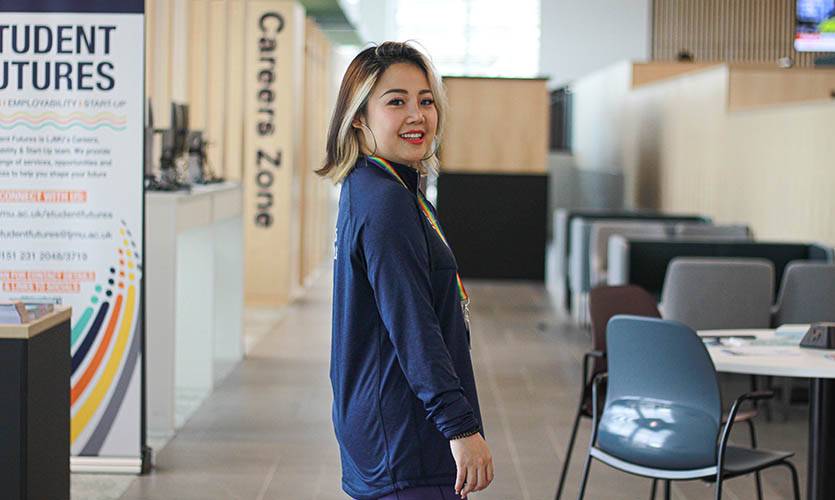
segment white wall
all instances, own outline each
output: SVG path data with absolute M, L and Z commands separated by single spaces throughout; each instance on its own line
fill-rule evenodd
M 619 60 L 633 60 L 644 61 L 650 59 L 652 0 L 541 0 L 541 32 L 540 73 L 551 78 L 549 88 L 557 88 Z

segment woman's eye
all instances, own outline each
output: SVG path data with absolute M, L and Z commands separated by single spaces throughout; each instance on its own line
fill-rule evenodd
M 388 103 L 391 105 L 400 105 L 404 104 L 405 101 L 401 98 L 394 98 Z
M 433 99 L 430 99 L 426 98 L 428 99 L 424 99 L 421 101 L 421 105 L 428 106 L 435 104 Z

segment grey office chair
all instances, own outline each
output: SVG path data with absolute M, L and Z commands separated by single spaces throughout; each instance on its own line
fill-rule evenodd
M 835 264 L 816 261 L 793 261 L 788 264 L 783 275 L 776 303 L 772 311 L 772 325 L 776 327 L 785 324 L 810 323 L 814 322 L 835 321 Z
M 696 330 L 746 328 L 768 328 L 770 324 L 770 309 L 773 295 L 774 267 L 770 261 L 763 259 L 743 258 L 679 257 L 672 260 L 668 266 L 662 291 L 661 309 L 663 318 L 681 322 Z
M 611 319 L 607 327 L 608 375 L 598 375 L 593 386 L 593 428 L 578 497 L 583 499 L 592 459 L 596 459 L 612 467 L 632 474 L 669 481 L 699 479 L 715 481 L 715 499 L 721 499 L 723 480 L 780 465 L 788 467 L 792 476 L 794 499 L 799 500 L 800 496 L 796 469 L 788 460 L 794 453 L 731 446 L 727 443 L 733 423 L 733 417 L 745 401 L 771 397 L 769 392 L 747 393 L 736 399 L 726 424 L 721 426 L 721 396 L 714 366 L 702 341 L 691 328 L 673 321 L 635 316 L 618 315 Z M 605 403 L 598 417 L 598 386 L 604 378 L 608 379 Z M 669 499 L 670 489 L 666 488 L 665 495 Z
M 835 264 L 817 261 L 793 261 L 785 268 L 776 303 L 772 310 L 772 326 L 776 328 L 784 324 L 804 324 L 816 322 L 835 322 Z M 782 383 L 781 400 L 784 421 L 788 419 L 793 383 L 792 378 L 785 378 Z

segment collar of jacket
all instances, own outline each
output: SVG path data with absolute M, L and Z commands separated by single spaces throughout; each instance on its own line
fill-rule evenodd
M 386 160 L 400 176 L 406 184 L 411 192 L 417 194 L 419 188 L 420 174 L 415 168 L 388 160 Z M 364 160 L 368 166 L 385 170 L 381 166 L 371 161 L 365 156 Z M 387 176 L 391 174 L 386 171 Z

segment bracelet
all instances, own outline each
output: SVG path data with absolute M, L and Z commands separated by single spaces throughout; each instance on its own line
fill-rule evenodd
M 474 427 L 474 428 L 464 432 L 454 435 L 448 439 L 450 440 L 450 441 L 464 438 L 472 436 L 480 432 L 481 428 L 478 426 Z

